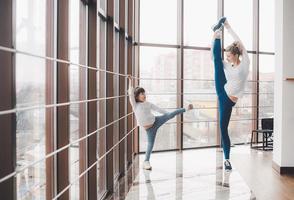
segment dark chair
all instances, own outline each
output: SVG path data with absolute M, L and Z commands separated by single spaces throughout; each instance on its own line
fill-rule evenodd
M 261 129 L 255 130 L 252 131 L 251 138 L 251 148 L 256 149 L 268 150 L 272 150 L 273 148 L 273 118 L 263 118 L 261 121 Z M 262 135 L 262 142 L 259 141 L 258 137 L 260 132 Z M 256 140 L 253 144 L 253 139 L 255 135 Z M 262 145 L 258 145 L 261 143 L 262 143 Z M 253 145 L 254 144 L 256 145 Z

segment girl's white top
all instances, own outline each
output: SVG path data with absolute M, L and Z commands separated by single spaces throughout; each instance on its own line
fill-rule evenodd
M 240 44 L 242 52 L 242 59 L 239 65 L 234 67 L 229 63 L 225 61 L 223 61 L 224 66 L 224 70 L 227 82 L 224 87 L 227 94 L 227 95 L 232 96 L 238 97 L 238 98 L 242 97 L 245 87 L 247 79 L 249 72 L 249 68 L 250 62 L 248 54 L 243 44 L 240 39 L 237 35 L 232 29 L 233 28 L 228 28 L 228 32 L 233 38 L 236 41 Z
M 136 102 L 134 95 L 134 89 L 130 84 L 128 92 L 130 103 L 132 107 L 136 117 L 138 126 L 139 125 L 140 126 L 154 125 L 153 124 L 155 121 L 155 117 L 152 111 L 156 111 L 156 112 L 164 114 L 168 112 L 147 101 L 143 102 Z

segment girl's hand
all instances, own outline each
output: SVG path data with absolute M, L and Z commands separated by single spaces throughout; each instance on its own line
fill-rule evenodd
M 129 81 L 129 87 L 132 87 L 133 83 L 132 84 L 133 80 L 131 75 L 128 75 L 127 77 Z

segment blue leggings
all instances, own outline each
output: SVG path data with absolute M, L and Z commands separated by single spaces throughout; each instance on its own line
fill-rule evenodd
M 147 134 L 148 142 L 147 150 L 145 156 L 145 161 L 149 161 L 150 159 L 150 157 L 154 144 L 157 132 L 157 131 L 164 123 L 173 118 L 177 115 L 180 114 L 184 113 L 186 110 L 183 108 L 182 108 L 175 110 L 175 111 L 164 114 L 165 115 L 157 116 L 155 117 L 155 121 L 152 127 L 146 130 Z
M 223 63 L 221 55 L 221 40 L 219 39 L 215 39 L 213 46 L 213 58 L 215 73 L 215 83 L 216 93 L 218 97 L 219 103 L 220 126 L 222 142 L 222 146 L 224 153 L 225 160 L 230 158 L 230 144 L 231 146 L 230 139 L 228 133 L 228 127 L 232 111 L 232 109 L 235 104 L 228 96 L 226 92 L 224 87 L 227 81 L 225 76 Z

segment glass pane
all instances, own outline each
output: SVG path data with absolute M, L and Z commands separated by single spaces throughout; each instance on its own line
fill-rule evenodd
M 259 88 L 260 92 L 259 97 L 260 107 L 259 114 L 259 118 L 273 117 L 274 107 L 274 82 L 275 62 L 275 56 L 273 55 L 260 55 L 259 60 L 259 73 L 260 81 Z
M 259 77 L 261 81 L 272 81 L 274 80 L 275 64 L 275 56 L 273 55 L 268 55 L 260 54 L 259 57 Z
M 217 123 L 206 120 L 202 122 L 201 121 L 192 123 L 186 123 L 184 122 L 183 138 L 184 144 L 184 148 L 204 147 L 207 146 L 216 145 L 216 143 Z M 215 110 L 211 110 L 211 115 L 215 115 Z M 199 113 L 204 113 L 204 111 L 200 109 Z M 194 116 L 193 119 L 195 119 Z
M 224 3 L 225 3 L 224 7 L 225 15 L 227 18 L 233 29 L 238 35 L 244 44 L 247 50 L 252 50 L 253 36 L 253 9 L 252 0 L 225 0 Z M 227 32 L 225 30 L 225 47 L 233 42 L 233 39 L 229 36 Z
M 254 65 L 253 60 L 253 58 L 256 57 L 256 54 L 254 54 L 248 53 L 248 54 L 250 61 L 249 72 L 248 77 L 248 81 L 252 81 L 253 79 L 254 74 L 253 67 L 253 63 Z M 247 82 L 247 85 L 245 86 L 247 86 L 251 83 L 253 82 Z
M 260 44 L 259 43 L 260 51 L 274 52 L 274 32 L 275 34 L 274 25 L 275 17 L 274 4 L 274 0 L 260 0 L 260 26 L 260 38 L 259 36 Z
M 100 8 L 106 12 L 106 5 L 107 7 L 106 3 L 107 5 L 107 0 L 100 0 Z
M 114 57 L 114 72 L 119 73 L 119 33 L 116 32 L 115 35 L 114 46 L 115 44 Z M 114 150 L 114 159 L 113 163 L 114 171 L 114 179 L 116 179 L 119 172 L 119 144 Z M 119 142 L 119 122 L 118 122 L 113 125 L 113 145 L 114 145 Z M 119 101 L 123 99 L 121 98 L 116 98 L 113 100 L 114 104 L 113 110 L 114 114 L 114 120 L 120 119 L 119 118 Z M 119 96 L 119 77 L 118 75 L 114 75 L 114 96 Z
M 176 78 L 177 72 L 176 68 L 177 62 L 176 49 L 170 48 L 148 47 L 140 47 L 140 77 L 145 78 L 152 78 L 156 79 L 165 78 Z
M 114 12 L 115 17 L 114 15 L 115 21 L 118 25 L 119 23 L 119 0 L 115 0 L 114 2 L 115 6 L 114 4 L 115 14 Z
M 80 0 L 70 0 L 69 3 L 69 58 L 71 62 L 75 63 L 79 63 L 79 10 Z M 76 143 L 69 148 L 69 161 L 70 181 L 73 181 L 78 178 L 79 174 L 79 143 Z M 80 116 L 79 112 L 80 104 L 71 104 L 70 107 L 70 142 L 76 141 L 79 137 L 79 120 Z M 79 101 L 79 67 L 75 65 L 70 65 L 69 71 L 70 95 L 70 101 Z M 70 189 L 70 193 L 71 199 L 79 199 L 79 181 L 75 181 L 73 185 Z
M 129 16 L 128 9 L 128 1 L 125 1 L 125 20 L 124 18 L 125 22 L 125 30 L 128 30 L 128 16 L 129 18 L 128 14 Z
M 217 20 L 217 0 L 184 0 L 184 45 L 194 46 L 209 47 L 211 43 L 212 32 L 211 27 Z
M 16 49 L 45 56 L 45 41 L 46 37 L 45 30 L 45 18 L 46 0 L 16 0 L 16 32 Z M 16 170 L 42 158 L 45 156 L 45 109 L 35 109 L 17 113 L 16 142 L 17 165 Z M 24 107 L 36 105 L 45 105 L 45 60 L 20 54 L 16 54 L 16 107 Z M 42 199 L 45 195 L 46 179 L 45 162 L 43 161 L 35 165 L 30 167 L 17 175 L 17 199 Z
M 229 133 L 232 145 L 233 144 L 244 143 L 248 143 L 250 140 L 251 133 L 253 125 L 254 124 L 252 124 L 255 119 L 253 119 L 253 114 L 252 112 L 253 110 L 251 106 L 252 105 L 252 101 L 253 95 L 249 94 L 245 94 L 242 98 L 238 100 L 238 102 L 232 112 L 230 124 L 229 122 Z
M 177 90 L 176 84 L 176 80 L 153 80 L 158 78 L 163 79 L 176 79 L 177 73 L 177 50 L 172 48 L 141 47 L 140 48 L 140 78 L 149 78 L 152 80 L 140 80 L 140 86 L 144 88 L 146 92 L 147 96 L 147 100 L 162 108 L 172 111 L 176 106 L 176 94 Z M 162 126 L 158 131 L 158 132 L 154 148 L 154 150 L 161 150 L 172 149 L 176 148 L 176 124 L 174 124 L 176 118 L 170 120 L 168 124 Z M 140 130 L 140 151 L 145 151 L 147 143 L 146 131 L 141 129 Z
M 147 43 L 177 44 L 177 0 L 140 0 L 140 42 Z
M 205 146 L 216 145 L 216 139 L 217 123 L 215 123 L 217 114 L 217 99 L 215 94 L 214 79 L 214 70 L 210 55 L 210 51 L 190 50 L 184 50 L 184 79 L 189 79 L 184 81 L 184 105 L 191 103 L 197 108 L 193 110 L 184 114 L 184 126 L 183 139 L 184 148 Z
M 228 130 L 229 132 L 230 137 L 231 141 L 231 144 L 240 144 L 249 143 L 251 138 L 251 133 L 253 125 L 254 120 L 249 118 L 249 120 L 246 120 L 246 115 L 250 116 L 251 118 L 251 113 L 247 114 L 243 110 L 242 113 L 240 115 L 242 114 L 242 118 L 240 119 L 237 118 L 235 121 L 235 118 L 232 113 L 232 115 Z
M 97 40 L 98 44 L 97 45 L 97 62 L 100 69 L 106 69 L 106 23 L 99 18 L 99 36 Z M 97 168 L 97 185 L 98 183 L 97 196 L 99 200 L 104 194 L 106 190 L 106 161 L 105 157 L 98 163 Z M 103 72 L 97 72 L 97 96 L 102 98 L 106 96 L 106 74 Z M 101 156 L 106 152 L 106 133 L 105 128 L 97 133 L 97 146 L 98 144 L 97 151 L 98 151 L 97 160 Z M 106 107 L 105 100 L 101 101 L 98 101 L 97 104 L 98 111 L 97 116 L 97 128 L 102 127 L 106 125 L 105 118 L 106 114 Z

